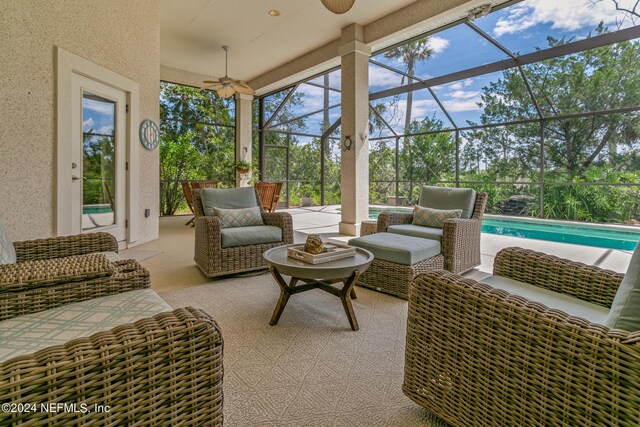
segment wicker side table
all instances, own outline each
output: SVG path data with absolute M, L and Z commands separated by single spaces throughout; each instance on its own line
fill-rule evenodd
M 364 236 L 376 233 L 377 231 L 377 220 L 373 221 L 362 221 L 361 223 L 360 236 Z

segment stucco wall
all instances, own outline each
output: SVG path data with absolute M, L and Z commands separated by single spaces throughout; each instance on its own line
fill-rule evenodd
M 5 224 L 12 239 L 17 240 L 50 236 L 55 233 L 56 173 L 56 116 L 55 45 L 138 82 L 140 89 L 140 120 L 148 118 L 158 122 L 159 116 L 159 2 L 155 0 L 27 0 L 0 0 L 0 218 Z M 158 149 L 151 152 L 141 148 L 139 152 L 139 243 L 158 238 Z M 144 218 L 144 208 L 151 208 L 151 217 Z

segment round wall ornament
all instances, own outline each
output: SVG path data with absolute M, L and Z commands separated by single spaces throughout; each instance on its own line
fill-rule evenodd
M 149 119 L 145 119 L 140 125 L 139 134 L 141 144 L 148 150 L 154 150 L 158 146 L 159 142 L 159 130 L 157 124 L 153 121 Z

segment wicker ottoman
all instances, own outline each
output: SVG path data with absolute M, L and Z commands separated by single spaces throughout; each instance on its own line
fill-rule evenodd
M 378 233 L 351 239 L 349 245 L 363 248 L 373 252 L 375 258 L 371 265 L 360 277 L 357 285 L 366 287 L 405 299 L 409 298 L 409 288 L 415 275 L 431 270 L 444 268 L 444 260 L 439 241 L 391 233 Z

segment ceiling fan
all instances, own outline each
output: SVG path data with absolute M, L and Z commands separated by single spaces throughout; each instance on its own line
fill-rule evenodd
M 251 95 L 255 95 L 255 92 L 245 81 L 232 79 L 233 78 L 228 77 L 228 56 L 229 46 L 221 46 L 225 52 L 225 76 L 220 78 L 217 80 L 204 80 L 205 85 L 201 86 L 198 90 L 204 90 L 206 89 L 215 90 L 218 95 L 224 99 L 229 98 L 236 93 Z
M 351 9 L 355 2 L 355 0 L 321 0 L 322 4 L 330 11 L 336 14 L 341 14 L 345 13 Z

